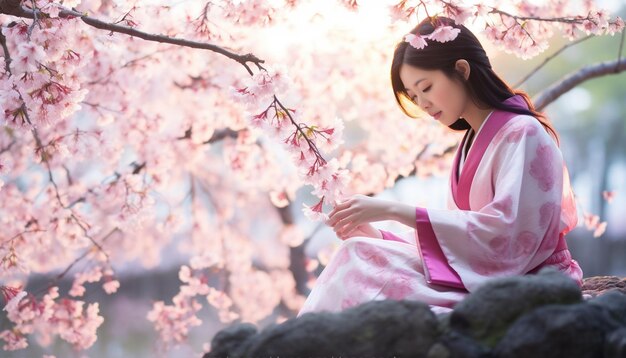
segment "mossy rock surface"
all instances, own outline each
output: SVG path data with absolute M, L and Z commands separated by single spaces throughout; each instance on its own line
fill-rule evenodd
M 539 307 L 549 304 L 574 304 L 582 302 L 582 296 L 580 288 L 573 280 L 559 272 L 552 270 L 544 270 L 536 275 L 528 275 L 493 279 L 479 288 L 456 306 L 450 318 L 450 327 L 490 347 L 494 346 L 514 322 L 523 315 Z
M 626 279 L 612 276 L 585 277 L 582 291 L 571 278 L 552 270 L 543 270 L 539 274 L 496 279 L 492 280 L 470 294 L 449 313 L 436 316 L 425 303 L 413 301 L 373 301 L 336 313 L 325 312 L 309 313 L 266 328 L 259 332 L 254 325 L 239 323 L 218 332 L 211 343 L 212 349 L 205 357 L 378 357 L 474 358 L 559 357 L 626 357 Z

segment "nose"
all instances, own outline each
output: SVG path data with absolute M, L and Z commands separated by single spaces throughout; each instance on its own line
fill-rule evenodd
M 417 105 L 423 110 L 427 112 L 431 105 L 431 102 L 424 98 L 420 98 L 420 96 L 417 96 Z

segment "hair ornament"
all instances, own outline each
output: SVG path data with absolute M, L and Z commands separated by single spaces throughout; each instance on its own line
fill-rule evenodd
M 443 43 L 454 40 L 457 37 L 461 30 L 457 28 L 450 26 L 446 25 L 437 27 L 431 34 L 427 35 L 416 35 L 411 33 L 404 36 L 404 41 L 409 43 L 413 47 L 417 49 L 422 49 L 427 46 L 426 39 L 437 41 Z

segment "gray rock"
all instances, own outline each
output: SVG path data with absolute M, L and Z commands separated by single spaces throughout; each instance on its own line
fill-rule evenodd
M 441 334 L 436 317 L 426 304 L 420 302 L 384 300 L 386 301 L 373 301 L 336 313 L 323 312 L 309 313 L 268 328 L 253 336 L 246 336 L 245 341 L 239 343 L 239 347 L 232 349 L 232 341 L 228 340 L 230 348 L 226 349 L 220 345 L 225 339 L 212 341 L 212 350 L 205 357 L 290 357 L 410 357 L 424 357 Z
M 203 358 L 213 358 L 231 356 L 237 353 L 238 350 L 245 348 L 243 344 L 248 338 L 257 334 L 257 327 L 248 323 L 241 323 L 223 329 L 215 335 L 211 343 L 212 350 L 204 355 Z
M 510 325 L 522 315 L 538 307 L 548 304 L 572 304 L 581 302 L 582 298 L 581 291 L 577 284 L 570 278 L 555 270 L 547 268 L 534 275 L 528 275 L 494 279 L 488 282 L 470 294 L 456 306 L 450 318 L 450 327 L 469 337 L 474 339 L 489 347 L 493 347 L 506 332 Z
M 613 288 L 606 286 L 597 297 L 582 301 L 581 291 L 573 280 L 554 270 L 544 270 L 539 274 L 492 280 L 471 294 L 450 313 L 434 315 L 426 304 L 413 301 L 374 301 L 336 313 L 323 312 L 306 314 L 298 318 L 293 318 L 281 324 L 268 326 L 260 333 L 252 324 L 236 324 L 217 333 L 212 342 L 212 350 L 204 358 L 228 357 L 232 358 L 255 357 L 413 357 L 440 358 L 482 358 L 587 357 L 626 358 L 626 296 L 616 283 Z M 588 284 L 607 281 L 586 279 Z M 619 284 L 626 279 L 612 280 Z
M 509 358 L 524 358 L 533 357 L 568 358 L 573 357 L 582 358 L 603 357 L 605 349 L 605 337 L 610 333 L 618 329 L 620 325 L 605 307 L 582 303 L 571 305 L 550 305 L 538 308 L 517 320 L 506 333 L 493 350 L 496 357 Z
M 453 312 L 447 312 L 445 313 L 440 313 L 436 315 L 439 322 L 439 326 L 442 332 L 445 333 L 449 332 L 451 330 L 450 327 L 450 317 L 452 313 Z
M 429 351 L 426 356 L 426 358 L 451 358 L 452 354 L 448 348 L 442 344 L 438 342 L 433 345 Z
M 492 357 L 489 349 L 474 340 L 455 331 L 450 331 L 441 336 L 437 344 L 433 345 L 426 358 L 488 358 Z
M 608 310 L 618 322 L 622 325 L 626 327 L 626 295 L 621 292 L 623 291 L 616 289 L 612 289 L 599 296 L 593 298 L 587 301 L 592 305 L 597 305 L 602 307 Z
M 626 357 L 626 328 L 622 328 L 613 332 L 608 335 L 605 342 L 604 357 L 609 358 L 622 358 Z

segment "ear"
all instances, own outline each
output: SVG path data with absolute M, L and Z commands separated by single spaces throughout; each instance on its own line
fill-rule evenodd
M 469 64 L 466 60 L 462 59 L 460 59 L 456 61 L 455 66 L 455 70 L 457 70 L 464 78 L 466 81 L 469 77 L 471 68 Z

